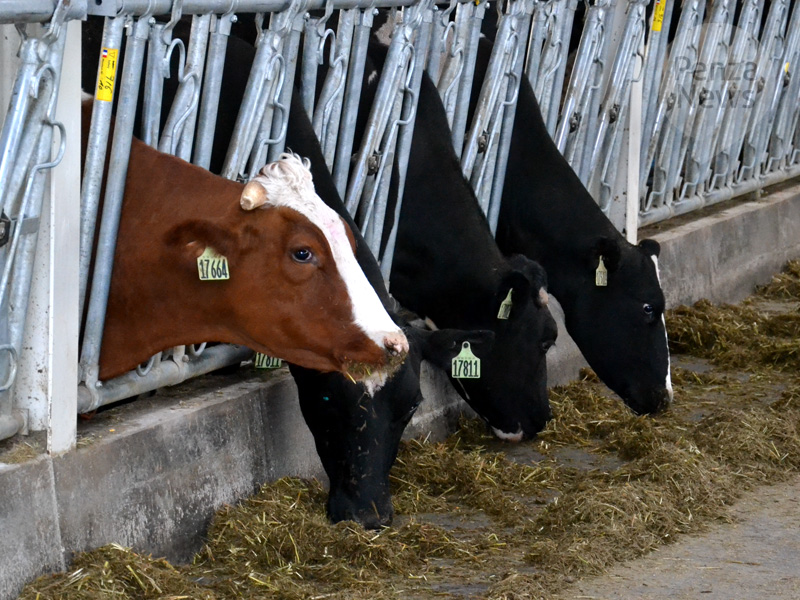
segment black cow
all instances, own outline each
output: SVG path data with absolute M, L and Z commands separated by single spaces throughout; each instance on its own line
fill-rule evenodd
M 521 255 L 506 260 L 498 249 L 472 189 L 464 177 L 450 141 L 451 137 L 444 108 L 433 82 L 424 74 L 421 87 L 390 279 L 392 293 L 403 305 L 441 326 L 495 331 L 495 342 L 489 352 L 476 353 L 482 361 L 480 379 L 454 379 L 454 387 L 501 439 L 517 441 L 532 436 L 542 429 L 551 416 L 547 392 L 545 354 L 555 341 L 558 329 L 547 307 L 546 276 L 542 267 Z M 370 48 L 371 63 L 365 71 L 365 100 L 373 94 L 378 78 L 372 76 L 385 59 L 385 47 L 373 44 Z M 498 319 L 499 308 L 511 289 L 513 305 L 508 319 Z
M 324 161 L 320 147 L 307 116 L 296 93 L 292 100 L 287 138 L 289 148 L 311 160 L 311 169 L 317 194 L 349 223 L 356 241 L 356 258 L 390 314 L 403 326 L 409 341 L 410 350 L 405 362 L 391 380 L 370 399 L 361 385 L 353 383 L 338 374 L 325 374 L 291 365 L 290 369 L 297 385 L 301 409 L 315 440 L 317 450 L 330 481 L 330 490 L 327 507 L 331 521 L 354 520 L 371 529 L 390 524 L 393 515 L 388 475 L 397 453 L 402 433 L 422 399 L 419 381 L 420 362 L 424 359 L 445 370 L 450 368 L 451 360 L 460 350 L 463 342 L 468 341 L 479 352 L 492 343 L 492 332 L 465 332 L 450 330 L 431 332 L 407 326 L 394 309 L 395 304 L 386 291 L 378 265 L 340 199 Z M 232 36 L 229 41 L 211 165 L 211 171 L 220 172 L 254 55 L 254 47 Z M 101 19 L 90 18 L 83 29 L 83 89 L 93 89 L 100 44 Z M 165 113 L 175 92 L 175 73 L 165 84 Z M 181 22 L 174 33 L 186 41 L 189 29 Z
M 600 209 L 556 147 L 547 132 L 528 78 L 522 77 L 496 237 L 498 244 L 504 253 L 521 253 L 541 263 L 547 272 L 550 290 L 563 307 L 567 329 L 598 376 L 638 414 L 656 412 L 667 406 L 672 398 L 666 330 L 663 318 L 665 302 L 658 275 L 657 260 L 660 245 L 653 240 L 643 240 L 635 246 L 626 241 Z M 491 50 L 491 42 L 483 39 L 480 46 L 471 108 L 473 112 Z M 595 286 L 595 275 L 601 256 L 607 271 L 607 286 Z

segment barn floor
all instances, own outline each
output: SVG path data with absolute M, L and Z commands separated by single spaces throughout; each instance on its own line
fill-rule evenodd
M 41 578 L 26 588 L 20 598 L 270 598 L 503 598 L 796 598 L 800 581 L 797 576 L 800 451 L 800 263 L 795 262 L 791 273 L 775 279 L 765 294 L 736 306 L 715 306 L 703 301 L 691 309 L 677 309 L 667 318 L 673 347 L 684 351 L 672 363 L 677 398 L 671 410 L 656 417 L 635 417 L 589 373 L 583 381 L 552 390 L 555 418 L 537 440 L 514 446 L 492 440 L 474 420 L 442 443 L 415 441 L 404 446 L 394 471 L 395 525 L 375 534 L 349 524 L 327 525 L 323 511 L 324 490 L 319 483 L 286 478 L 268 485 L 241 505 L 220 510 L 208 532 L 208 543 L 190 565 L 176 566 L 112 545 L 78 556 L 68 573 Z
M 731 600 L 761 598 L 777 600 L 796 600 L 800 595 L 800 477 L 794 477 L 786 482 L 753 490 L 737 501 L 731 512 L 734 523 L 713 526 L 704 534 L 682 538 L 678 543 L 655 551 L 646 557 L 613 568 L 607 574 L 579 582 L 562 591 L 562 599 L 649 600 L 694 600 L 701 598 L 708 600 Z

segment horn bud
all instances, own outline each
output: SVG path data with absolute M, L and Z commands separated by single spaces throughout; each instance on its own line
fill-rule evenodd
M 252 210 L 261 206 L 266 203 L 267 199 L 266 189 L 258 181 L 250 181 L 245 186 L 240 199 L 240 204 L 243 210 Z
M 549 301 L 549 297 L 546 289 L 543 287 L 539 289 L 538 300 L 539 306 L 544 307 L 548 306 Z

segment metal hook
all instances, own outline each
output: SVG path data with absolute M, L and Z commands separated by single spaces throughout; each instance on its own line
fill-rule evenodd
M 171 33 L 174 28 L 182 17 L 183 0 L 173 0 L 170 19 L 164 27 L 162 34 L 162 39 L 165 44 L 171 44 Z M 167 54 L 168 55 L 171 51 L 171 47 Z

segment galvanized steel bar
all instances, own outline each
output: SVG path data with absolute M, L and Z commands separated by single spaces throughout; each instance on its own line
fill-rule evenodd
M 0 24 L 29 23 L 44 23 L 52 19 L 59 3 L 58 0 L 3 0 L 0 4 Z M 85 19 L 87 13 L 87 6 L 90 0 L 71 0 L 62 4 L 62 13 L 65 20 Z
M 524 75 L 524 52 L 520 50 L 516 55 L 512 69 L 512 78 L 506 85 L 506 100 L 504 104 L 500 135 L 492 180 L 491 194 L 487 213 L 487 217 L 493 236 L 496 232 L 507 166 L 514 124 L 519 88 L 521 79 Z M 521 42 L 528 38 L 529 31 L 533 9 L 533 3 L 525 0 L 516 0 L 522 7 L 517 18 L 517 33 Z
M 602 209 L 608 211 L 613 184 L 612 177 L 616 177 L 616 164 L 619 155 L 620 145 L 617 140 L 624 128 L 623 124 L 629 97 L 630 83 L 644 32 L 644 23 L 646 0 L 637 0 L 628 4 L 625 26 L 610 74 L 600 113 L 600 118 L 594 140 L 590 170 L 594 174 L 590 180 L 590 190 L 596 189 L 598 194 L 597 200 Z
M 727 96 L 728 100 L 718 113 L 715 127 L 719 132 L 711 167 L 713 172 L 710 188 L 718 188 L 731 182 L 738 156 L 733 156 L 734 140 L 741 140 L 746 122 L 748 109 L 754 95 L 755 82 L 748 64 L 755 65 L 752 61 L 757 55 L 758 47 L 758 35 L 765 0 L 748 0 L 743 5 L 734 33 L 732 45 L 726 69 L 732 71 L 726 74 Z M 740 148 L 741 141 L 735 145 Z
M 639 191 L 645 197 L 646 184 L 651 168 L 648 159 L 648 152 L 654 132 L 656 116 L 659 104 L 659 95 L 663 73 L 667 57 L 668 32 L 670 28 L 675 0 L 655 0 L 659 4 L 654 7 L 646 46 L 642 90 L 642 110 L 643 114 L 642 131 L 639 161 L 640 166 L 639 181 Z M 660 16 L 660 20 L 656 21 L 656 14 L 660 5 L 663 5 L 663 12 Z
M 229 11 L 234 1 L 236 13 L 277 13 L 290 9 L 291 0 L 183 0 L 182 13 L 187 14 L 225 13 Z M 100 6 L 91 0 L 85 11 L 90 15 L 111 16 L 123 13 L 130 16 L 140 16 L 145 14 L 157 16 L 170 14 L 174 0 L 104 0 Z M 335 9 L 401 7 L 413 5 L 416 0 L 335 0 Z M 308 10 L 324 9 L 329 0 L 310 0 L 306 8 Z M 33 2 L 44 2 L 47 0 L 29 0 Z M 7 0 L 15 3 L 21 0 Z
M 46 177 L 44 171 L 60 163 L 66 147 L 64 127 L 54 121 L 55 109 L 67 30 L 63 26 L 65 12 L 62 3 L 41 39 L 29 38 L 23 42 L 23 47 L 30 47 L 36 59 L 36 69 L 30 74 L 27 63 L 28 51 L 21 53 L 26 57 L 18 72 L 7 117 L 0 138 L 3 144 L 2 160 L 12 159 L 9 146 L 16 145 L 17 155 L 12 157 L 19 162 L 10 169 L 3 169 L 7 183 L 3 200 L 3 211 L 15 224 L 1 254 L 3 267 L 0 282 L 0 348 L 4 359 L 0 364 L 0 440 L 13 435 L 26 425 L 24 414 L 14 408 L 14 384 L 17 371 L 17 359 L 21 353 Z M 21 139 L 13 145 L 14 132 L 7 134 L 20 120 L 20 110 L 24 123 Z M 52 158 L 52 131 L 55 127 L 60 130 L 60 145 L 56 156 Z M 20 94 L 30 96 L 25 102 Z M 19 75 L 27 77 L 20 82 Z
M 193 15 L 189 45 L 184 64 L 180 64 L 178 69 L 179 85 L 162 132 L 158 146 L 160 151 L 175 155 L 185 160 L 190 160 L 200 94 L 211 15 L 207 14 L 201 16 Z
M 350 59 L 343 100 L 342 116 L 332 172 L 335 185 L 341 197 L 344 198 L 346 193 L 351 163 L 350 159 L 352 152 L 364 70 L 366 61 L 369 38 L 374 16 L 373 8 L 357 12 Z
M 402 114 L 406 115 L 398 135 L 396 154 L 398 179 L 396 204 L 394 208 L 393 223 L 380 264 L 384 280 L 389 281 L 394 252 L 406 177 L 416 117 L 416 107 L 423 73 L 425 66 L 425 57 L 429 53 L 431 40 L 434 31 L 432 7 L 427 3 L 420 3 L 426 5 L 422 17 L 422 22 L 418 30 L 415 46 L 415 59 L 412 66 L 409 81 L 406 92 L 402 97 L 403 106 Z M 380 215 L 380 231 L 382 235 L 384 215 Z M 380 248 L 380 237 L 376 237 L 374 246 Z
M 468 112 L 478 48 L 478 43 L 482 21 L 486 10 L 486 2 L 479 2 L 474 5 L 470 3 L 459 5 L 457 11 L 457 25 L 460 21 L 465 44 L 463 54 L 463 66 L 458 86 L 458 93 L 456 97 L 452 123 L 452 136 L 454 148 L 457 156 L 461 157 L 467 123 Z
M 317 103 L 316 109 L 313 113 L 313 126 L 321 145 L 328 169 L 332 171 L 335 157 L 344 100 L 344 93 L 350 57 L 352 50 L 355 22 L 358 17 L 356 10 L 341 11 L 334 47 L 330 55 L 328 72 Z
M 97 246 L 91 296 L 85 325 L 80 364 L 85 384 L 91 393 L 98 386 L 99 360 L 114 254 L 127 170 L 145 44 L 149 33 L 149 16 L 143 16 L 135 21 L 127 43 L 115 124 L 115 130 L 111 147 L 111 167 L 108 173 L 102 218 Z
M 687 197 L 703 190 L 710 174 L 711 153 L 714 147 L 717 119 L 720 108 L 726 101 L 728 89 L 725 73 L 729 51 L 729 42 L 734 9 L 733 0 L 714 0 L 711 9 L 703 37 L 698 68 L 688 117 L 687 130 L 690 134 L 683 139 L 681 157 L 685 153 L 684 182 L 678 198 Z
M 193 157 L 193 163 L 204 168 L 208 169 L 210 164 L 217 117 L 224 65 L 227 52 L 227 45 L 232 25 L 236 20 L 236 16 L 230 12 L 220 16 L 214 15 L 211 22 L 207 61 L 198 118 L 197 135 Z
M 93 108 L 88 137 L 83 177 L 81 184 L 81 221 L 79 270 L 80 276 L 79 304 L 81 316 L 85 305 L 93 247 L 107 147 L 113 102 L 100 99 L 95 95 L 93 102 Z M 102 48 L 120 52 L 125 17 L 109 18 L 105 19 L 102 42 Z M 111 94 L 115 93 L 120 80 L 115 71 L 116 83 L 111 83 Z M 108 81 L 102 83 L 100 64 L 98 64 L 97 85 L 106 85 Z
M 203 354 L 187 362 L 180 360 L 154 360 L 143 376 L 135 370 L 106 382 L 93 394 L 87 386 L 79 387 L 78 404 L 78 413 L 90 412 L 98 407 L 156 389 L 180 383 L 189 378 L 209 373 L 226 365 L 245 360 L 252 355 L 252 350 L 242 346 L 220 345 L 207 348 Z
M 653 126 L 653 131 L 646 161 L 648 165 L 654 162 L 653 173 L 653 184 L 643 208 L 645 213 L 672 202 L 672 191 L 675 187 L 679 173 L 678 156 L 691 95 L 692 78 L 699 55 L 699 41 L 705 7 L 705 2 L 701 0 L 688 0 L 683 4 L 675 37 L 661 89 L 659 103 Z
M 141 138 L 143 142 L 152 147 L 158 147 L 161 127 L 161 115 L 164 81 L 168 73 L 167 51 L 171 41 L 171 28 L 167 28 L 165 23 L 153 23 L 151 28 L 147 51 L 147 62 L 145 72 L 141 132 Z
M 747 128 L 741 152 L 742 161 L 736 181 L 740 182 L 759 175 L 765 149 L 767 134 L 764 130 L 773 123 L 770 113 L 777 101 L 776 92 L 781 81 L 784 34 L 789 14 L 789 0 L 775 0 L 771 3 L 761 39 L 755 77 L 756 83 L 756 95 L 753 108 L 750 112 Z
M 268 145 L 265 163 L 278 160 L 285 147 L 285 140 L 288 123 L 288 115 L 291 102 L 291 98 L 294 88 L 293 84 L 297 66 L 300 37 L 303 27 L 304 18 L 303 14 L 304 10 L 301 5 L 298 14 L 294 17 L 291 27 L 285 35 L 281 51 L 284 58 L 284 78 L 283 83 L 278 92 L 276 107 L 280 109 L 273 113 L 273 119 L 271 127 L 272 139 L 268 141 Z M 259 170 L 264 164 L 257 164 Z
M 787 164 L 790 153 L 790 146 L 794 131 L 789 129 L 793 124 L 797 110 L 800 91 L 800 3 L 795 3 L 790 21 L 787 30 L 782 63 L 783 71 L 782 92 L 771 135 L 768 141 L 768 157 L 765 172 L 771 172 L 778 166 Z

